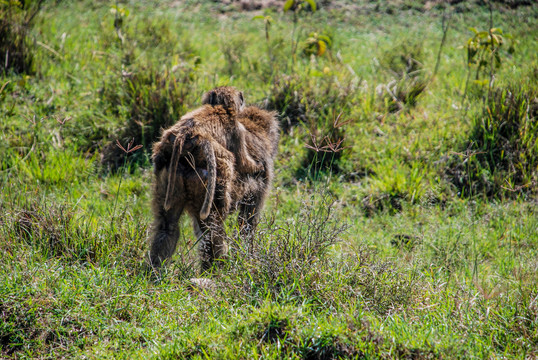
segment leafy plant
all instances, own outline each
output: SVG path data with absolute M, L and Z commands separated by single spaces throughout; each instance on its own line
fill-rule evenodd
M 501 66 L 503 59 L 501 50 L 506 42 L 510 41 L 507 51 L 509 54 L 513 54 L 515 50 L 515 44 L 511 35 L 503 33 L 502 29 L 491 27 L 486 31 L 480 31 L 473 27 L 469 29 L 474 35 L 467 40 L 465 45 L 466 55 L 467 76 L 465 86 L 462 102 L 465 101 L 469 86 L 470 78 L 473 70 L 474 72 L 474 82 L 476 85 L 483 86 L 489 83 L 489 89 L 493 85 L 495 72 Z M 488 78 L 484 79 L 487 74 Z
M 326 51 L 332 47 L 332 41 L 330 37 L 326 35 L 317 33 L 315 32 L 310 33 L 303 46 L 303 53 L 308 56 L 313 55 L 319 56 L 323 56 L 326 52 Z
M 292 11 L 293 13 L 293 28 L 291 36 L 291 52 L 292 66 L 292 70 L 294 70 L 296 58 L 296 54 L 298 42 L 298 38 L 295 37 L 296 33 L 297 26 L 299 19 L 299 13 L 308 9 L 313 12 L 314 12 L 318 9 L 314 0 L 287 0 L 283 6 L 283 12 Z
M 125 38 L 122 32 L 122 28 L 124 21 L 124 19 L 128 17 L 129 15 L 129 10 L 125 8 L 118 6 L 117 2 L 116 1 L 116 5 L 112 6 L 110 10 L 113 15 L 114 13 L 114 27 L 118 38 L 121 42 L 123 44 L 125 40 Z
M 283 8 L 283 12 L 287 11 L 292 10 L 290 11 L 298 12 L 303 10 L 308 9 L 314 12 L 317 10 L 317 6 L 315 1 L 313 0 L 288 0 L 284 3 Z

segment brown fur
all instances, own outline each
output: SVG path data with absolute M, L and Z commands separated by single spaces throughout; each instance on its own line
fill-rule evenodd
M 251 174 L 238 171 L 234 186 L 236 190 L 231 197 L 232 202 L 239 208 L 239 220 L 241 233 L 244 235 L 252 235 L 258 223 L 265 200 L 269 192 L 274 175 L 274 160 L 277 153 L 280 134 L 278 122 L 276 118 L 276 113 L 263 110 L 253 106 L 245 108 L 239 115 L 238 120 L 246 127 L 245 140 L 247 150 L 251 157 L 263 166 L 263 170 L 255 174 Z
M 242 233 L 251 234 L 255 228 L 273 176 L 273 162 L 277 149 L 279 133 L 275 114 L 251 107 L 237 113 L 242 105 L 242 93 L 239 101 L 226 102 L 229 98 L 218 98 L 222 91 L 211 95 L 214 90 L 203 96 L 205 105 L 181 118 L 175 125 L 164 131 L 160 141 L 153 145 L 153 156 L 156 177 L 153 188 L 153 210 L 155 218 L 150 253 L 152 265 L 158 267 L 174 253 L 179 234 L 178 221 L 184 210 L 192 217 L 196 235 L 199 239 L 202 271 L 208 270 L 215 259 L 224 258 L 227 250 L 223 221 L 234 210 L 239 208 Z

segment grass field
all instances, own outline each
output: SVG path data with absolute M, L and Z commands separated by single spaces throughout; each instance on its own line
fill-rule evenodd
M 314 10 L 310 1 L 295 1 L 297 6 L 284 12 L 284 2 L 237 2 L 205 1 L 70 1 L 10 1 L 0 4 L 0 269 L 0 358 L 263 358 L 276 359 L 399 358 L 403 359 L 538 358 L 538 7 L 530 1 L 477 1 L 357 0 L 319 1 Z M 206 289 L 191 287 L 190 279 L 199 275 L 196 242 L 188 217 L 182 218 L 179 249 L 159 279 L 147 273 L 147 240 L 152 218 L 150 207 L 152 172 L 150 150 L 160 131 L 200 104 L 202 94 L 217 85 L 232 85 L 244 91 L 247 102 L 279 111 L 282 131 L 274 183 L 255 240 L 251 245 L 234 236 L 235 218 L 227 223 L 230 255 L 211 275 L 216 284 Z M 125 148 L 130 141 L 143 148 L 128 153 L 115 145 L 118 140 Z

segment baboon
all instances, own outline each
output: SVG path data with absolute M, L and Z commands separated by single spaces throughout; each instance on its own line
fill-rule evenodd
M 153 191 L 153 210 L 155 218 L 149 258 L 153 266 L 158 267 L 174 253 L 179 234 L 179 219 L 185 209 L 191 217 L 199 243 L 202 271 L 210 269 L 214 260 L 225 257 L 227 250 L 223 221 L 233 211 L 239 207 L 242 233 L 253 233 L 273 176 L 273 161 L 276 154 L 279 136 L 278 125 L 274 114 L 252 107 L 241 110 L 243 103 L 243 94 L 232 88 L 216 88 L 203 96 L 204 106 L 182 117 L 175 125 L 164 131 L 160 141 L 153 145 L 153 157 L 155 176 Z
M 254 106 L 250 106 L 241 111 L 238 117 L 239 122 L 245 126 L 245 142 L 247 151 L 252 158 L 263 166 L 263 170 L 256 173 L 247 173 L 238 171 L 234 186 L 240 190 L 233 193 L 240 196 L 237 198 L 232 197 L 232 201 L 239 209 L 239 227 L 242 235 L 252 235 L 257 225 L 265 200 L 270 188 L 274 175 L 274 162 L 278 149 L 278 145 L 280 134 L 279 124 L 276 117 L 276 113 L 263 110 Z

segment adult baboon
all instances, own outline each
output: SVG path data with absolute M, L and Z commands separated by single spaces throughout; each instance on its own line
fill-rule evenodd
M 273 164 L 278 142 L 278 124 L 273 113 L 250 107 L 238 113 L 242 106 L 243 100 L 242 94 L 233 88 L 217 88 L 204 95 L 204 106 L 182 117 L 179 122 L 164 132 L 160 141 L 153 145 L 153 155 L 155 175 L 153 203 L 154 220 L 150 254 L 152 266 L 157 267 L 174 253 L 179 234 L 178 220 L 185 209 L 192 218 L 195 232 L 199 240 L 202 271 L 208 270 L 215 259 L 224 258 L 227 250 L 223 222 L 228 214 L 239 207 L 242 228 L 246 234 L 254 230 L 273 175 Z M 233 99 L 222 94 L 229 94 Z

